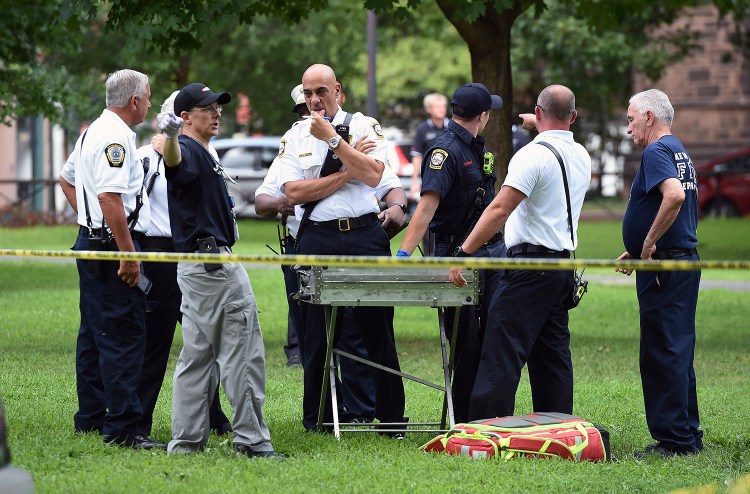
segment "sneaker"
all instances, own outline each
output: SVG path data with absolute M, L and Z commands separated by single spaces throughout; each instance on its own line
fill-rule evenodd
M 268 451 L 252 451 L 248 445 L 240 444 L 234 444 L 234 450 L 239 454 L 244 455 L 251 459 L 258 458 L 267 458 L 276 460 L 281 461 L 286 461 L 286 458 L 282 455 L 272 450 Z
M 657 442 L 647 446 L 643 450 L 637 451 L 634 454 L 635 458 L 642 459 L 652 455 L 658 456 L 664 458 L 669 458 L 675 456 L 681 456 L 685 455 L 696 454 L 701 451 L 697 448 L 693 447 L 687 448 L 676 448 L 667 446 Z

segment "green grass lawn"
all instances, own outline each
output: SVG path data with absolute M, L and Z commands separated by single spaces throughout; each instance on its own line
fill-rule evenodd
M 304 433 L 301 424 L 301 370 L 285 368 L 286 310 L 280 269 L 267 267 L 249 268 L 258 303 L 267 356 L 267 400 L 264 409 L 275 447 L 290 459 L 282 464 L 233 456 L 231 442 L 212 435 L 207 452 L 189 457 L 172 457 L 160 452 L 139 452 L 104 446 L 98 436 L 72 433 L 72 416 L 76 409 L 75 378 L 75 340 L 79 321 L 77 275 L 74 263 L 4 258 L 0 266 L 0 393 L 5 403 L 14 462 L 33 473 L 40 493 L 157 492 L 426 492 L 587 492 L 652 493 L 710 485 L 714 489 L 701 492 L 728 492 L 728 486 L 750 471 L 750 378 L 750 340 L 747 336 L 748 293 L 706 289 L 700 293 L 695 364 L 706 450 L 700 455 L 685 458 L 636 460 L 632 452 L 651 442 L 645 422 L 638 369 L 638 308 L 633 287 L 597 285 L 571 315 L 572 348 L 575 377 L 575 412 L 610 429 L 615 463 L 595 464 L 519 459 L 507 463 L 422 454 L 417 448 L 433 436 L 411 432 L 404 441 L 392 441 L 373 434 L 345 434 L 340 442 L 330 436 Z M 396 336 L 403 371 L 440 382 L 440 362 L 435 310 L 425 308 L 396 308 Z M 747 220 L 701 222 L 701 254 L 704 259 L 749 259 Z M 72 245 L 76 230 L 71 227 L 34 228 L 26 229 L 0 229 L 0 248 L 66 249 Z M 620 253 L 619 223 L 582 224 L 580 258 L 612 258 Z M 436 420 L 441 402 L 439 392 L 407 381 L 407 414 L 414 421 Z M 270 222 L 242 222 L 238 253 L 269 253 L 264 244 L 275 245 L 275 225 Z M 154 437 L 164 441 L 170 438 L 171 376 L 181 343 L 178 332 L 173 348 L 167 378 L 154 417 Z M 516 413 L 532 411 L 526 376 L 518 391 Z

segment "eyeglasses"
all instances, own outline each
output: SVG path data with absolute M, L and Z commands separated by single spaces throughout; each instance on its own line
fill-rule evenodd
M 537 105 L 536 103 L 535 108 L 538 108 L 543 111 L 546 111 L 543 107 L 538 104 Z
M 201 111 L 211 114 L 215 111 L 216 112 L 220 115 L 222 114 L 223 107 L 220 105 L 209 105 L 211 106 L 201 107 L 195 107 L 194 110 Z

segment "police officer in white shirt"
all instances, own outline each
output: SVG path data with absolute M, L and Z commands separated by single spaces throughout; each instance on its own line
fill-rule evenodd
M 577 246 L 577 227 L 583 201 L 591 179 L 591 159 L 584 147 L 574 141 L 570 126 L 576 118 L 574 93 L 565 86 L 553 85 L 546 88 L 539 94 L 535 108 L 536 126 L 540 133 L 532 142 L 519 150 L 510 161 L 508 174 L 499 193 L 484 212 L 472 232 L 454 255 L 461 257 L 473 252 L 505 225 L 505 239 L 510 257 L 549 258 L 568 258 Z M 513 415 L 516 393 L 523 366 L 527 363 L 532 394 L 533 411 L 573 413 L 573 374 L 569 345 L 568 310 L 564 304 L 573 292 L 574 276 L 572 271 L 548 270 L 508 270 L 506 290 L 493 298 L 489 308 L 490 317 L 484 338 L 478 373 L 470 401 L 469 420 Z M 568 225 L 568 209 L 561 166 L 553 152 L 543 146 L 542 142 L 552 145 L 561 156 L 566 172 L 570 197 L 572 233 Z M 466 285 L 460 268 L 452 267 L 451 280 L 458 286 Z
M 298 235 L 298 254 L 390 255 L 390 240 L 378 222 L 379 209 L 373 197 L 386 163 L 386 140 L 377 121 L 361 114 L 349 115 L 336 104 L 340 86 L 332 69 L 326 65 L 316 64 L 308 68 L 302 77 L 303 89 L 311 118 L 296 124 L 284 135 L 278 160 L 282 166 L 283 191 L 291 204 L 296 204 L 296 217 L 302 221 Z M 298 335 L 303 359 L 304 379 L 303 424 L 307 430 L 316 430 L 326 347 L 326 328 L 323 306 L 303 304 L 303 330 Z M 354 314 L 356 325 L 362 333 L 370 360 L 394 369 L 399 369 L 393 332 L 393 308 L 371 307 L 355 307 Z M 376 418 L 383 422 L 402 422 L 405 404 L 403 383 L 400 377 L 377 369 L 373 374 L 376 391 Z M 377 144 L 368 155 L 357 151 L 352 145 L 366 135 Z M 336 171 L 326 176 L 320 175 L 330 149 L 341 162 L 332 161 Z M 324 421 L 332 421 L 331 400 L 326 403 Z M 314 201 L 318 201 L 306 218 L 304 204 L 309 209 Z M 342 138 L 336 131 L 349 135 L 349 139 Z
M 145 294 L 138 286 L 141 276 L 140 262 L 129 260 L 113 261 L 77 260 L 80 282 L 80 299 L 81 321 L 77 343 L 76 366 L 79 408 L 74 417 L 75 432 L 97 432 L 103 434 L 105 442 L 139 449 L 166 448 L 165 444 L 152 441 L 139 433 L 138 428 L 142 415 L 142 408 L 137 392 L 143 361 L 145 341 Z M 106 108 L 81 136 L 63 169 L 59 182 L 67 199 L 78 215 L 79 235 L 73 250 L 97 250 L 135 252 L 140 248 L 132 233 L 147 231 L 150 222 L 148 202 L 143 189 L 143 169 L 136 155 L 135 133 L 129 128 L 142 122 L 150 106 L 150 86 L 146 74 L 126 69 L 111 74 L 106 81 Z

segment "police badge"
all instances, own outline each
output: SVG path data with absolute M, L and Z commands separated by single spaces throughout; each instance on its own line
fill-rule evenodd
M 124 162 L 125 158 L 125 149 L 121 144 L 115 143 L 108 145 L 105 149 L 105 153 L 110 167 L 114 167 L 117 168 L 121 167 Z
M 444 162 L 448 156 L 448 152 L 444 150 L 440 149 L 435 149 L 432 153 L 430 160 L 430 169 L 441 170 Z

